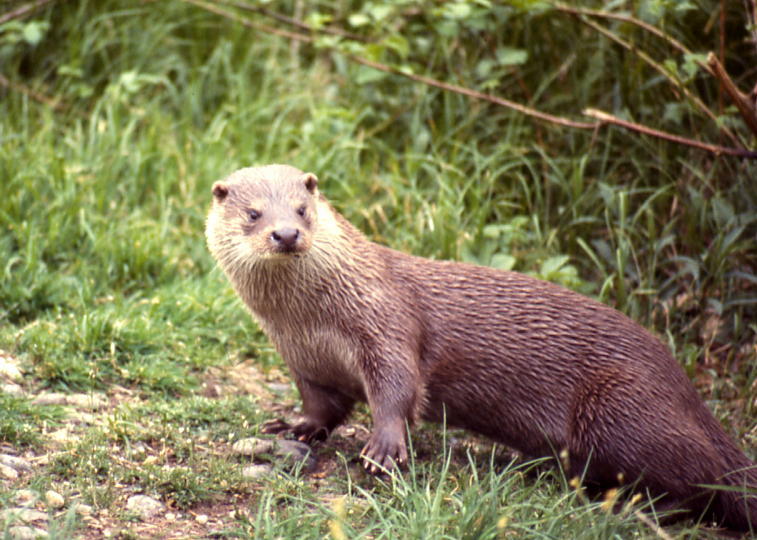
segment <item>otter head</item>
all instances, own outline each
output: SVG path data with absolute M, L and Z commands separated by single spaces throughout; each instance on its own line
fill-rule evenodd
M 223 266 L 241 264 L 263 260 L 285 260 L 305 254 L 311 247 L 314 228 L 317 222 L 317 176 L 286 165 L 271 165 L 240 169 L 225 179 L 214 184 L 212 190 L 214 202 L 208 220 L 206 233 L 210 249 Z

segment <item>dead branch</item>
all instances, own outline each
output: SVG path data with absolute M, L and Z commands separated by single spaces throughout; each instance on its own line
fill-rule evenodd
M 639 27 L 665 41 L 684 54 L 691 54 L 691 51 L 679 41 L 655 27 L 645 22 L 631 16 L 627 15 L 592 9 L 575 7 L 558 2 L 552 4 L 556 10 L 574 15 L 585 15 L 600 18 L 619 21 L 631 24 Z M 706 70 L 708 66 L 703 66 Z
M 308 32 L 317 32 L 334 35 L 356 41 L 365 42 L 369 41 L 363 36 L 348 32 L 339 28 L 330 27 L 318 28 L 314 28 L 310 25 L 302 21 L 262 7 L 245 2 L 232 0 L 222 0 L 224 4 L 248 11 L 255 12 L 278 21 L 295 27 Z
M 757 151 L 752 151 L 710 144 L 654 129 L 644 125 L 625 120 L 600 110 L 590 108 L 583 110 L 583 114 L 595 118 L 603 123 L 609 123 L 650 136 L 676 143 L 689 146 L 710 152 L 716 155 L 729 155 L 744 158 L 757 159 Z
M 21 18 L 33 12 L 41 7 L 56 0 L 36 0 L 20 7 L 3 15 L 0 15 L 0 24 L 2 24 L 15 19 Z
M 34 100 L 49 106 L 55 110 L 61 112 L 67 110 L 66 105 L 62 103 L 57 99 L 48 96 L 38 92 L 20 83 L 14 82 L 7 79 L 4 75 L 0 74 L 0 86 L 16 91 L 28 96 Z
M 714 75 L 722 85 L 724 89 L 736 106 L 745 122 L 755 136 L 757 136 L 757 109 L 754 102 L 746 95 L 739 90 L 714 53 L 710 52 L 707 57 L 707 61 Z
M 672 86 L 684 94 L 694 105 L 714 122 L 719 128 L 731 141 L 737 147 L 742 149 L 746 146 L 737 135 L 725 126 L 719 125 L 717 115 L 695 95 L 682 83 L 677 78 L 672 76 L 665 67 L 653 59 L 647 54 L 602 26 L 580 16 L 579 20 L 640 58 L 669 81 Z M 710 67 L 705 66 L 706 71 L 710 71 Z
M 509 100 L 480 92 L 464 87 L 447 83 L 431 78 L 407 72 L 395 67 L 343 52 L 336 49 L 330 49 L 345 56 L 355 62 L 377 70 L 407 78 L 434 87 L 492 103 L 515 110 L 525 115 L 555 124 L 578 129 L 594 129 L 598 127 L 596 123 L 579 122 L 549 114 Z M 247 27 L 308 43 L 316 42 L 311 36 L 272 27 L 254 22 L 201 0 L 181 0 L 241 23 Z

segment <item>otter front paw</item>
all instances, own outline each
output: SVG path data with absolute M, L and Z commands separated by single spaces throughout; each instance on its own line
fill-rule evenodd
M 328 434 L 328 429 L 322 424 L 306 419 L 292 425 L 282 419 L 273 419 L 263 423 L 261 427 L 262 432 L 268 434 L 286 434 L 291 433 L 297 440 L 308 443 L 318 440 L 323 440 L 327 438 Z
M 396 467 L 404 466 L 407 462 L 408 456 L 406 444 L 403 431 L 394 430 L 381 430 L 373 433 L 368 442 L 362 450 L 361 454 L 366 470 L 373 474 L 377 474 L 381 472 L 386 472 Z

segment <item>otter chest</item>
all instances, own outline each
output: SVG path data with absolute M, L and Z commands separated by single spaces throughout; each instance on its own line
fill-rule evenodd
M 284 332 L 277 328 L 270 328 L 264 325 L 265 330 L 290 369 L 296 376 L 324 387 L 333 387 L 340 392 L 359 400 L 365 400 L 364 386 L 358 365 L 360 354 L 359 347 L 353 338 L 335 327 L 322 325 L 304 325 L 295 330 L 287 327 Z

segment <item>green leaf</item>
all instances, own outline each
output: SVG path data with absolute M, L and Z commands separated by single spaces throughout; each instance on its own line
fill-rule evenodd
M 348 18 L 348 22 L 352 27 L 357 28 L 370 24 L 371 22 L 370 18 L 364 13 L 352 13 Z
M 513 269 L 517 261 L 515 257 L 509 254 L 501 253 L 497 253 L 492 256 L 491 262 L 491 266 L 500 270 L 509 271 Z
M 356 73 L 355 78 L 355 82 L 360 85 L 373 83 L 385 79 L 388 75 L 387 73 L 365 66 L 359 66 Z
M 525 63 L 528 59 L 528 53 L 526 50 L 508 47 L 501 47 L 497 49 L 496 54 L 497 60 L 500 65 L 520 65 Z
M 409 45 L 406 39 L 402 36 L 398 34 L 393 34 L 382 40 L 382 43 L 388 48 L 393 50 L 404 59 L 406 58 L 409 52 Z
M 22 31 L 22 37 L 29 45 L 35 46 L 42 40 L 49 27 L 49 23 L 45 21 L 31 21 L 24 25 Z
M 315 12 L 310 14 L 306 17 L 305 21 L 308 25 L 315 29 L 320 29 L 324 27 L 334 19 L 331 15 L 325 14 L 319 12 Z
M 540 275 L 546 278 L 555 273 L 558 273 L 562 267 L 566 265 L 569 261 L 569 257 L 565 255 L 551 257 L 545 260 L 542 264 L 539 271 Z
M 682 68 L 688 79 L 693 78 L 699 70 L 702 64 L 706 63 L 706 55 L 698 53 L 688 53 L 684 55 L 684 61 Z

